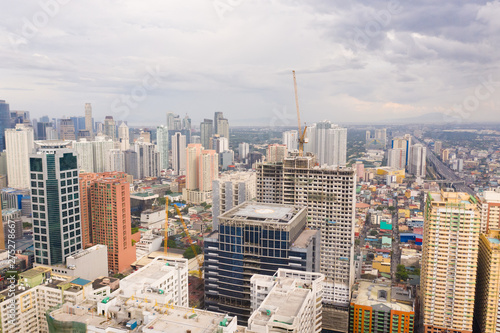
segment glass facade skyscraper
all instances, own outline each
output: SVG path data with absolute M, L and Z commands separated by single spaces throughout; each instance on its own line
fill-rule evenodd
M 82 249 L 82 243 L 79 190 L 79 176 L 76 153 L 66 147 L 66 142 L 44 142 L 40 141 L 36 143 L 40 148 L 36 154 L 30 155 L 30 169 L 33 227 L 35 258 L 35 263 L 50 265 L 63 264 L 66 258 Z
M 231 313 L 238 316 L 239 324 L 246 324 L 251 312 L 250 285 L 250 279 L 255 273 L 273 276 L 280 267 L 302 271 L 318 272 L 319 268 L 319 258 L 320 232 L 315 230 L 305 230 L 306 224 L 306 209 L 298 207 L 282 205 L 245 202 L 219 216 L 219 228 L 205 239 L 204 255 L 205 281 L 205 302 L 208 310 Z
M 5 144 L 5 129 L 10 128 L 11 126 L 10 111 L 9 104 L 6 103 L 5 100 L 0 100 L 0 151 L 6 150 L 5 149 L 6 145 Z

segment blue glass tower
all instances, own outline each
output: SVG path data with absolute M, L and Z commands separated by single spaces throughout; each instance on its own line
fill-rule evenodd
M 11 127 L 10 111 L 9 104 L 6 103 L 5 100 L 0 100 L 0 151 L 6 150 L 5 149 L 5 129 L 7 129 Z
M 205 239 L 204 250 L 205 259 L 204 263 L 205 273 L 205 303 L 208 310 L 227 313 L 238 316 L 238 323 L 245 325 L 251 313 L 250 284 L 250 278 L 255 274 L 274 275 L 279 267 L 303 271 L 318 272 L 320 268 L 319 262 L 320 234 L 319 230 L 306 230 L 306 209 L 293 206 L 246 202 L 219 216 L 219 228 Z

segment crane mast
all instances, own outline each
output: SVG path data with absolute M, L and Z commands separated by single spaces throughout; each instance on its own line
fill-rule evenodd
M 305 126 L 303 132 L 301 128 L 300 114 L 298 98 L 298 92 L 296 78 L 295 70 L 292 71 L 293 75 L 294 85 L 295 98 L 297 114 L 298 126 L 298 134 L 299 152 L 299 156 L 303 156 L 304 144 L 308 142 L 307 141 L 306 136 L 305 138 L 307 126 Z

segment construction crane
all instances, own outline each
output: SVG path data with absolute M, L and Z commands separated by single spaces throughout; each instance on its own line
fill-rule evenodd
M 306 133 L 307 126 L 305 126 L 303 131 L 301 130 L 301 126 L 300 115 L 298 99 L 297 84 L 296 79 L 295 70 L 292 71 L 293 75 L 295 96 L 295 99 L 297 112 L 298 124 L 298 134 L 299 152 L 299 156 L 303 156 L 304 146 L 304 144 L 308 142 L 307 138 L 305 137 Z
M 164 235 L 164 255 L 167 256 L 168 248 L 168 196 L 166 196 L 165 208 L 165 212 L 166 216 L 165 218 Z
M 199 278 L 202 279 L 202 272 L 201 270 L 203 263 L 198 256 L 198 254 L 192 240 L 187 227 L 182 217 L 182 215 L 177 205 L 174 205 L 174 206 L 182 224 L 187 237 L 196 259 L 198 263 L 199 268 L 198 270 Z

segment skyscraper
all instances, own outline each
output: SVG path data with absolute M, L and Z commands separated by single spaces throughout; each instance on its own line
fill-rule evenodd
M 212 138 L 213 134 L 213 120 L 209 119 L 204 119 L 204 120 L 200 125 L 200 132 L 201 142 L 202 146 L 206 149 L 211 149 L 210 144 L 210 139 Z
M 409 173 L 413 174 L 416 177 L 425 178 L 426 174 L 426 156 L 427 148 L 421 144 L 416 144 L 411 146 L 409 155 L 410 159 L 409 164 Z
M 435 141 L 434 144 L 434 151 L 438 157 L 439 156 L 441 155 L 442 147 L 442 141 Z
M 213 181 L 213 195 L 212 199 L 213 205 L 212 211 L 213 221 L 213 230 L 219 230 L 218 217 L 222 214 L 236 206 L 248 201 L 255 199 L 256 195 L 256 174 L 253 172 L 237 172 L 235 173 L 229 173 L 223 174 L 220 178 Z
M 61 140 L 72 140 L 72 141 L 76 140 L 76 137 L 74 123 L 70 118 L 62 118 L 64 119 L 60 119 L 59 128 L 59 136 Z
M 213 150 L 203 150 L 200 155 L 199 176 L 199 190 L 202 192 L 212 192 L 212 184 L 214 180 L 218 178 L 218 154 Z
M 130 147 L 130 136 L 129 129 L 125 122 L 122 122 L 118 129 L 119 135 L 120 148 L 123 152 L 124 151 L 128 150 Z
M 479 326 L 480 332 L 489 333 L 494 333 L 499 332 L 500 326 L 500 233 L 500 229 L 489 229 L 487 233 L 480 235 L 477 269 L 477 275 L 475 301 L 474 314 L 474 319 Z
M 298 131 L 296 130 L 293 130 L 289 131 L 283 132 L 282 137 L 282 143 L 287 146 L 287 147 L 289 151 L 293 151 L 298 149 Z
M 137 154 L 138 169 L 138 173 L 139 179 L 150 177 L 158 177 L 160 174 L 160 162 L 159 153 L 157 150 L 156 145 L 149 143 L 145 143 L 139 141 L 135 143 L 135 150 Z
M 478 207 L 481 213 L 481 233 L 486 233 L 490 229 L 500 229 L 500 189 L 497 188 L 497 191 L 484 191 L 478 194 L 477 196 L 479 200 Z
M 219 124 L 219 120 L 224 118 L 223 113 L 224 112 L 215 112 L 214 115 L 214 122 L 213 120 L 214 128 L 214 134 L 219 134 L 219 127 L 218 129 Z
M 288 151 L 287 146 L 283 144 L 270 144 L 267 149 L 266 160 L 267 162 L 274 163 L 283 162 L 284 158 L 287 157 Z
M 139 179 L 138 165 L 137 154 L 134 150 L 127 150 L 123 152 L 125 153 L 124 154 L 125 172 L 130 175 L 135 179 Z
M 406 159 L 406 150 L 403 148 L 395 148 L 393 149 L 389 149 L 388 152 L 388 161 L 387 163 L 389 167 L 397 169 L 405 169 Z
M 211 199 L 212 181 L 218 178 L 218 154 L 213 150 L 203 150 L 202 144 L 189 144 L 186 151 L 186 187 L 183 191 L 183 197 L 187 202 L 196 203 L 206 202 Z
M 30 154 L 30 174 L 35 258 L 35 262 L 39 264 L 57 265 L 65 263 L 65 259 L 82 248 L 81 215 L 80 209 L 78 164 L 76 152 L 67 148 L 67 144 L 63 142 L 40 142 L 36 143 L 40 147 L 36 154 Z
M 124 172 L 125 170 L 125 160 L 123 151 L 119 149 L 111 149 L 107 151 L 106 158 L 106 172 L 113 172 L 115 171 L 120 172 Z
M 4 133 L 7 128 L 10 128 L 10 111 L 9 104 L 6 103 L 5 100 L 0 100 L 0 151 L 6 150 L 5 149 L 5 138 Z
M 480 226 L 480 215 L 474 198 L 464 192 L 429 192 L 427 196 L 424 221 L 424 230 L 421 281 L 424 333 L 460 332 L 472 332 L 475 294 L 476 271 L 478 256 L 478 246 Z
M 249 144 L 245 142 L 241 143 L 240 143 L 238 148 L 239 158 L 241 162 L 248 158 L 249 152 Z
M 295 155 L 290 155 L 281 163 L 263 163 L 257 165 L 257 201 L 261 202 L 303 206 L 308 208 L 308 228 L 321 230 L 321 261 L 320 272 L 325 274 L 324 314 L 323 318 L 324 328 L 347 331 L 348 313 L 352 285 L 354 281 L 354 216 L 356 179 L 354 170 L 350 168 L 326 167 L 321 168 L 315 167 L 316 163 L 314 157 L 310 155 L 299 157 Z
M 189 144 L 186 150 L 187 157 L 186 160 L 186 190 L 199 190 L 200 162 L 200 158 L 203 147 L 201 144 Z
M 116 139 L 116 124 L 112 116 L 106 116 L 104 122 L 104 134 L 107 136 L 113 141 Z
M 172 165 L 175 175 L 183 175 L 186 171 L 186 137 L 177 131 L 172 137 Z
M 17 124 L 15 129 L 8 129 L 5 131 L 5 135 L 7 158 L 7 171 L 9 187 L 26 189 L 30 187 L 29 157 L 34 151 L 34 135 L 32 127 L 22 124 Z
M 89 131 L 92 137 L 93 135 L 93 127 L 92 114 L 92 110 L 91 103 L 85 103 L 85 130 Z
M 238 323 L 245 325 L 251 314 L 250 279 L 255 274 L 259 274 L 273 276 L 279 268 L 289 268 L 301 272 L 317 272 L 319 261 L 319 232 L 314 230 L 306 230 L 307 213 L 305 208 L 286 205 L 269 204 L 246 202 L 227 211 L 219 217 L 219 228 L 205 238 L 204 256 L 205 276 L 205 303 L 208 310 L 226 312 L 238 316 Z
M 218 120 L 217 131 L 215 134 L 217 134 L 221 137 L 227 138 L 228 142 L 229 140 L 229 123 L 227 119 L 223 118 Z
M 103 244 L 107 246 L 108 250 L 108 267 L 110 272 L 114 274 L 122 272 L 130 268 L 130 264 L 136 260 L 136 254 L 135 245 L 132 244 L 131 233 L 130 196 L 130 186 L 126 179 L 126 174 L 122 172 L 109 172 L 105 173 L 86 173 L 80 175 L 80 186 L 82 190 L 82 215 L 86 216 L 88 220 L 84 220 L 84 229 L 88 234 L 84 237 L 92 244 Z
M 405 137 L 400 137 L 394 138 L 391 142 L 391 148 L 394 149 L 403 149 L 404 153 L 404 165 L 405 169 L 408 164 L 409 160 L 409 152 L 411 145 L 411 137 L 410 133 L 403 136 Z
M 168 128 L 162 125 L 157 127 L 157 143 L 158 149 L 160 156 L 160 168 L 161 170 L 165 170 L 169 169 L 169 137 Z

